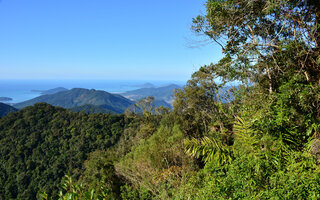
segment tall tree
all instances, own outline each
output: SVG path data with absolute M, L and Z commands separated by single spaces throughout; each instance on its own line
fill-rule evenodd
M 240 80 L 246 82 L 258 82 L 262 85 L 266 85 L 270 93 L 274 92 L 278 88 L 279 84 L 284 78 L 293 74 L 301 74 L 305 77 L 306 81 L 320 84 L 320 55 L 319 51 L 320 41 L 320 2 L 316 0 L 303 1 L 297 0 L 208 0 L 206 4 L 207 10 L 206 14 L 196 17 L 193 22 L 193 30 L 198 33 L 208 37 L 220 45 L 224 53 L 224 57 L 218 64 L 207 66 L 215 69 L 216 75 L 221 77 L 226 81 Z

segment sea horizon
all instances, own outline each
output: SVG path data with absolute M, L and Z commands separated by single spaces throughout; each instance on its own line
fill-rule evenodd
M 185 85 L 186 81 L 160 80 L 88 80 L 29 80 L 15 80 L 9 79 L 7 80 L 0 80 L 0 97 L 7 97 L 13 99 L 10 101 L 0 101 L 0 102 L 8 104 L 12 104 L 21 102 L 37 97 L 41 95 L 41 91 L 47 90 L 59 87 L 63 87 L 67 89 L 78 88 L 101 90 L 111 93 L 121 93 L 141 88 L 143 88 L 143 84 L 150 83 L 156 87 L 164 86 L 170 84 Z

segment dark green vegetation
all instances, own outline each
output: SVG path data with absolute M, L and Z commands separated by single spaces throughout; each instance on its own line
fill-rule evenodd
M 35 199 L 38 191 L 44 191 L 56 198 L 59 191 L 57 187 L 65 174 L 70 173 L 77 179 L 82 175 L 85 170 L 84 161 L 87 160 L 90 152 L 106 149 L 115 144 L 118 140 L 124 129 L 124 116 L 119 115 L 74 113 L 64 109 L 41 103 L 14 113 L 0 119 L 0 199 Z
M 17 109 L 11 106 L 0 102 L 0 117 L 6 116 L 7 115 L 11 112 L 16 112 L 17 110 Z
M 84 105 L 76 107 L 70 108 L 69 110 L 76 112 L 84 112 L 89 114 L 92 113 L 106 113 L 115 114 L 117 113 L 106 108 L 105 109 L 103 105 L 101 106 L 90 105 L 86 104 L 87 105 Z
M 7 97 L 0 97 L 0 101 L 12 101 L 14 99 Z
M 113 94 L 108 93 L 108 92 L 91 89 L 92 90 L 77 88 L 75 88 L 70 90 L 56 93 L 49 95 L 45 95 L 20 103 L 13 105 L 18 109 L 35 104 L 35 103 L 44 102 L 50 104 L 54 106 L 59 106 L 65 108 L 72 108 L 81 106 L 88 105 L 98 106 L 116 113 L 123 113 L 129 106 L 133 104 L 133 102 L 119 95 Z
M 156 106 L 157 108 L 162 106 L 166 108 L 172 108 L 172 105 L 168 103 L 164 100 L 160 100 L 156 99 L 154 101 L 155 108 Z
M 61 180 L 61 184 L 51 185 L 49 176 L 40 176 L 48 182 L 42 186 L 48 189 L 41 193 L 41 198 L 55 198 L 55 190 L 49 188 L 60 187 L 59 198 L 64 199 L 212 199 L 320 199 L 320 47 L 320 1 L 253 1 L 249 0 L 233 1 L 220 1 L 208 0 L 206 14 L 194 19 L 193 30 L 221 45 L 225 56 L 220 62 L 204 66 L 194 73 L 184 88 L 175 92 L 174 110 L 153 107 L 153 98 L 149 97 L 138 102 L 141 113 L 127 112 L 120 117 L 124 123 L 114 137 L 119 137 L 115 142 L 98 149 L 91 149 L 90 155 L 84 158 L 78 170 L 69 170 L 70 174 Z M 1 174 L 1 180 L 9 180 L 17 185 L 1 191 L 4 197 L 16 191 L 20 196 L 25 195 L 22 190 L 15 189 L 29 184 L 33 179 L 24 179 L 25 174 L 46 171 L 47 167 L 38 170 L 26 170 L 24 159 L 32 152 L 16 149 L 20 136 L 33 135 L 29 128 L 35 127 L 39 124 L 45 124 L 44 130 L 51 130 L 42 118 L 46 119 L 46 112 L 37 115 L 26 111 L 33 110 L 37 113 L 37 106 L 10 115 L 1 119 L 1 139 L 3 147 L 13 143 L 4 154 L 15 156 L 23 165 L 15 164 L 9 159 L 1 159 L 3 172 L 14 174 L 9 176 Z M 27 119 L 39 116 L 32 126 L 23 125 L 27 129 L 19 128 L 21 116 L 9 122 L 11 118 L 23 113 L 31 113 Z M 91 136 L 88 130 L 110 129 L 110 124 L 89 128 L 76 126 L 82 130 L 78 137 Z M 237 88 L 230 88 L 226 92 L 225 85 L 231 81 L 237 81 L 241 83 Z M 90 115 L 74 113 L 71 115 L 97 119 L 93 116 L 117 117 L 112 115 Z M 66 163 L 73 161 L 73 156 L 65 156 L 65 149 L 59 153 Z M 67 135 L 72 133 L 64 125 L 55 127 Z M 49 106 L 52 109 L 70 113 L 62 109 Z M 223 81 L 220 85 L 214 81 L 218 78 Z M 110 133 L 106 130 L 102 130 L 100 134 Z M 52 148 L 48 142 L 45 148 Z M 32 159 L 41 158 L 36 155 Z M 61 168 L 57 165 L 56 172 Z M 71 145 L 74 140 L 68 140 Z M 97 141 L 106 142 L 102 139 Z
M 126 92 L 121 94 L 122 95 L 125 97 L 134 101 L 140 100 L 148 96 L 152 96 L 154 97 L 156 101 L 161 100 L 162 100 L 168 103 L 168 104 L 172 104 L 174 97 L 174 91 L 177 89 L 181 89 L 182 87 L 178 85 L 172 84 L 170 85 L 156 88 L 152 87 L 143 88 L 131 91 Z

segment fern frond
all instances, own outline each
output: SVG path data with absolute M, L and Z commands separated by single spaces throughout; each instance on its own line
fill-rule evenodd
M 205 137 L 201 139 L 198 139 L 200 140 L 194 138 L 188 139 L 185 140 L 185 144 L 186 152 L 189 155 L 193 157 L 198 158 L 202 157 L 203 161 L 207 163 L 207 162 L 212 161 L 217 161 L 218 164 L 222 165 L 226 163 L 230 163 L 232 159 L 231 152 L 227 146 L 223 145 L 214 138 Z

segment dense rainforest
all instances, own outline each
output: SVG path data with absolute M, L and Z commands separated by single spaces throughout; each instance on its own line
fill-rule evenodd
M 116 143 L 124 129 L 125 124 L 123 115 L 93 114 L 89 115 L 82 113 L 74 113 L 65 109 L 51 106 L 51 105 L 42 103 L 32 107 L 28 107 L 19 112 L 11 113 L 7 116 L 0 119 L 0 179 L 0 199 L 34 199 L 40 189 L 46 191 L 51 195 L 57 196 L 59 183 L 61 179 L 66 173 L 70 173 L 77 178 L 82 174 L 83 168 L 83 163 L 88 157 L 90 152 L 107 149 Z
M 140 113 L 130 109 L 121 115 L 74 113 L 64 109 L 44 104 L 38 104 L 0 118 L 1 161 L 0 166 L 0 194 L 3 199 L 140 199 L 320 199 L 320 21 L 320 2 L 316 0 L 303 1 L 239 0 L 207 0 L 206 5 L 206 12 L 193 19 L 192 29 L 202 38 L 208 39 L 220 45 L 224 56 L 218 63 L 212 63 L 201 67 L 191 78 L 183 89 L 176 91 L 172 110 L 154 107 L 153 98 L 147 98 L 139 102 Z M 231 87 L 231 83 L 238 85 Z

